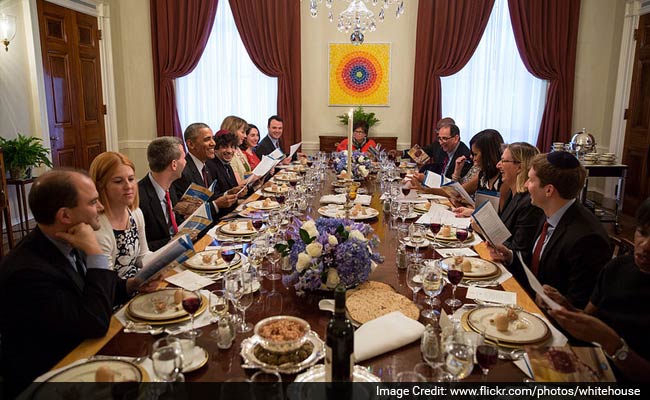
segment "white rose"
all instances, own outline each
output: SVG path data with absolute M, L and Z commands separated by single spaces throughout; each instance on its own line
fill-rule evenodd
M 365 162 L 366 158 L 362 155 L 361 154 L 358 158 L 358 162 L 361 163 Z
M 368 171 L 364 165 L 360 165 L 358 168 L 359 173 L 364 177 L 368 175 Z
M 340 280 L 339 276 L 336 269 L 332 268 L 329 268 L 328 271 L 327 275 L 326 286 L 331 289 L 333 289 L 339 284 Z
M 312 257 L 306 253 L 300 253 L 297 260 L 296 264 L 296 268 L 297 272 L 301 272 L 308 266 L 309 266 L 312 260 Z
M 349 239 L 357 239 L 365 242 L 366 240 L 365 236 L 359 230 L 353 229 L 349 234 Z
M 336 237 L 337 236 L 332 235 L 328 235 L 328 241 L 329 245 L 334 246 L 338 245 L 338 241 Z
M 311 238 L 316 237 L 318 237 L 319 234 L 317 229 L 313 220 L 307 220 L 301 227 L 301 229 L 305 230 L 309 235 Z
M 313 242 L 306 246 L 306 253 L 313 258 L 316 258 L 321 256 L 323 247 L 320 243 L 317 242 Z

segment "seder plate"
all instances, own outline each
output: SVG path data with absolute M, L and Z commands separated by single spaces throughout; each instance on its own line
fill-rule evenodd
M 241 367 L 249 369 L 260 369 L 268 371 L 275 371 L 286 374 L 294 374 L 299 372 L 314 365 L 319 361 L 325 357 L 325 345 L 316 332 L 310 331 L 306 336 L 307 340 L 311 342 L 314 347 L 312 353 L 306 359 L 299 363 L 286 363 L 278 366 L 266 363 L 257 359 L 254 353 L 255 347 L 262 341 L 258 336 L 254 335 L 246 339 L 242 340 L 240 354 L 244 361 Z

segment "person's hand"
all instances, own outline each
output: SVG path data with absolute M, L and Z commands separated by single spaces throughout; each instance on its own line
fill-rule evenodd
M 420 190 L 424 189 L 423 188 L 423 186 L 416 176 L 415 175 L 409 178 L 408 178 L 407 182 L 410 186 L 411 189 Z
M 544 293 L 554 301 L 560 305 L 568 310 L 576 312 L 582 312 L 582 310 L 577 309 L 567 300 L 565 296 L 560 293 L 557 289 L 551 286 L 545 284 L 543 285 Z M 547 306 L 543 301 L 542 302 L 543 306 Z
M 397 150 L 392 149 L 390 150 L 389 150 L 387 154 L 388 154 L 389 157 L 396 158 L 398 153 L 397 154 Z
M 576 311 L 570 311 L 563 307 L 556 310 L 549 310 L 548 312 L 558 323 L 561 326 L 573 336 L 578 339 L 590 342 L 596 342 L 600 344 L 608 354 L 612 354 L 621 346 L 621 340 L 619 335 L 609 326 L 599 319 L 587 313 Z
M 457 218 L 464 217 L 470 217 L 474 211 L 474 209 L 473 208 L 465 207 L 457 207 L 450 210 L 454 213 Z
M 89 224 L 84 223 L 80 223 L 71 227 L 65 232 L 59 232 L 55 233 L 56 237 L 65 241 L 73 247 L 82 251 L 87 255 L 97 255 L 102 254 L 102 252 L 93 229 Z
M 237 196 L 233 194 L 227 194 L 227 193 L 214 200 L 214 203 L 217 207 L 222 208 L 227 208 L 231 206 L 236 203 L 237 199 Z
M 423 173 L 416 172 L 413 174 L 413 178 L 418 180 L 420 182 L 424 182 L 425 176 L 425 174 Z
M 225 193 L 233 195 L 240 197 L 238 198 L 242 198 L 247 195 L 246 191 L 241 189 L 244 189 L 246 185 L 242 184 L 232 188 Z
M 506 265 L 510 265 L 513 260 L 513 254 L 512 250 L 508 249 L 508 248 L 501 244 L 493 246 L 487 241 L 487 246 L 491 257 L 493 261 L 500 262 Z
M 283 159 L 280 164 L 287 165 L 289 165 L 291 162 L 292 161 L 291 158 L 287 157 L 288 158 Z
M 457 176 L 461 176 L 464 164 L 467 158 L 464 156 L 459 156 L 455 161 L 454 171 L 453 175 Z

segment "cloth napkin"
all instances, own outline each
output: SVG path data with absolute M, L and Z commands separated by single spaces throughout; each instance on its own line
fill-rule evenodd
M 396 349 L 420 339 L 425 328 L 421 323 L 407 317 L 399 311 L 395 311 L 370 321 L 364 324 L 356 330 L 354 339 L 355 361 L 360 362 L 392 350 Z
M 335 195 L 325 195 L 320 198 L 320 203 L 327 204 L 333 203 L 334 204 L 345 204 L 346 200 L 345 194 L 339 194 Z M 358 203 L 367 206 L 369 206 L 371 202 L 371 195 L 362 195 L 358 194 L 356 199 L 355 199 L 354 203 Z

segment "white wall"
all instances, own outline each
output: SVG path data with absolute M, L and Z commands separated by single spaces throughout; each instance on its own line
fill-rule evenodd
M 345 135 L 345 126 L 339 124 L 337 116 L 346 112 L 350 107 L 328 106 L 328 43 L 349 43 L 349 34 L 341 33 L 336 29 L 336 18 L 331 24 L 327 19 L 327 10 L 324 4 L 319 4 L 319 15 L 315 18 L 311 17 L 309 9 L 309 1 L 302 1 L 301 6 L 301 45 L 302 67 L 302 128 L 303 148 L 307 151 L 318 149 L 319 135 Z M 363 107 L 368 111 L 374 112 L 381 122 L 372 127 L 371 136 L 398 136 L 398 147 L 410 146 L 410 138 L 416 30 L 418 0 L 405 2 L 406 7 L 405 12 L 399 19 L 394 19 L 394 10 L 392 6 L 383 23 L 379 23 L 376 32 L 366 32 L 365 43 L 391 43 L 390 107 Z M 332 9 L 335 16 L 349 3 L 336 1 Z

